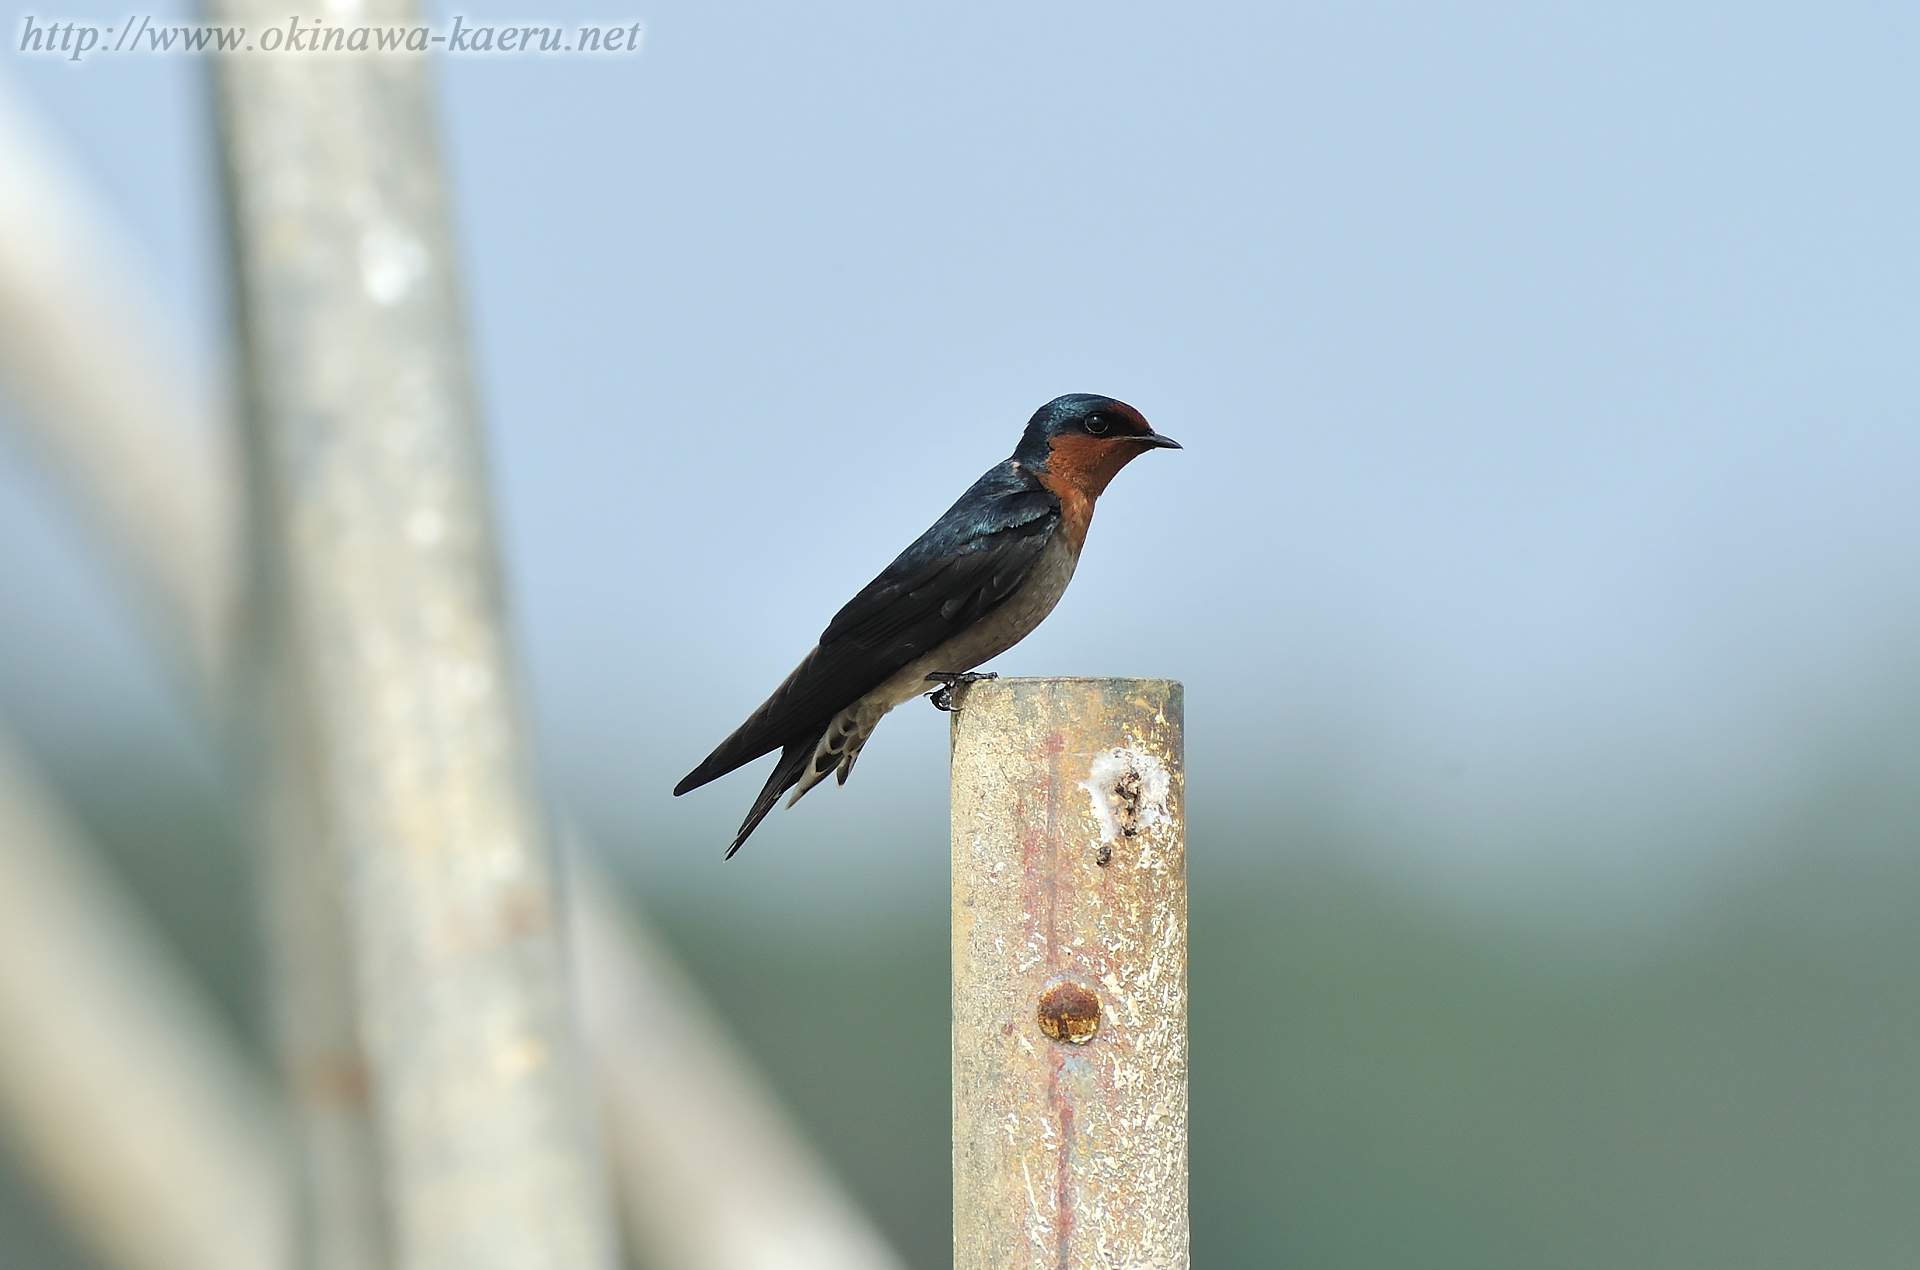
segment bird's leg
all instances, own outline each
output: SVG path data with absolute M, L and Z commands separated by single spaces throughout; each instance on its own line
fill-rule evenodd
M 954 688 L 982 681 L 997 679 L 997 672 L 935 672 L 926 676 L 927 681 L 944 685 L 927 696 L 937 709 L 950 712 L 958 708 L 953 703 Z

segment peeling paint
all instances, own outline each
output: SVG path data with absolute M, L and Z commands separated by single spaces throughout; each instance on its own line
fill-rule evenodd
M 1088 778 L 1078 784 L 1088 794 L 1102 845 L 1110 844 L 1117 838 L 1134 838 L 1156 826 L 1165 816 L 1171 781 L 1166 766 L 1154 755 L 1131 744 L 1099 753 L 1090 761 Z

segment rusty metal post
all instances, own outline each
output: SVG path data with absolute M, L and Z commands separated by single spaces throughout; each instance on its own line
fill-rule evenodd
M 397 1270 L 607 1270 L 615 1259 L 609 1196 L 588 1121 L 589 1091 L 577 1041 L 560 937 L 560 902 L 505 624 L 504 606 L 425 56 L 337 52 L 311 56 L 228 53 L 215 62 L 248 375 L 248 447 L 266 520 L 255 528 L 269 602 L 285 604 L 285 662 L 310 717 L 320 827 L 339 855 Z M 266 0 L 214 0 L 208 16 L 255 31 L 290 21 Z M 414 28 L 422 20 L 406 0 L 367 0 L 353 15 L 365 25 Z
M 983 681 L 965 689 L 952 722 L 952 915 L 955 1270 L 1185 1270 L 1188 1264 L 1186 955 L 1182 687 L 1164 679 L 1045 679 Z

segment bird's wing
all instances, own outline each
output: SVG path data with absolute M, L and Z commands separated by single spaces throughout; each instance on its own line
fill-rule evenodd
M 1059 500 L 1024 474 L 1004 464 L 990 472 L 834 617 L 815 647 L 772 695 L 724 742 L 674 789 L 675 796 L 700 786 L 760 756 L 822 730 L 833 716 L 921 655 L 936 648 L 1004 602 L 1025 581 L 1060 519 Z

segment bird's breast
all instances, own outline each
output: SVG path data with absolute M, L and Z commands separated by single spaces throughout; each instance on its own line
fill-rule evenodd
M 1026 580 L 1001 605 L 933 650 L 911 663 L 861 700 L 863 705 L 880 707 L 880 714 L 930 689 L 925 676 L 935 672 L 965 672 L 1011 648 L 1039 625 L 1059 601 L 1075 571 L 1081 544 L 1056 529 L 1041 552 Z

